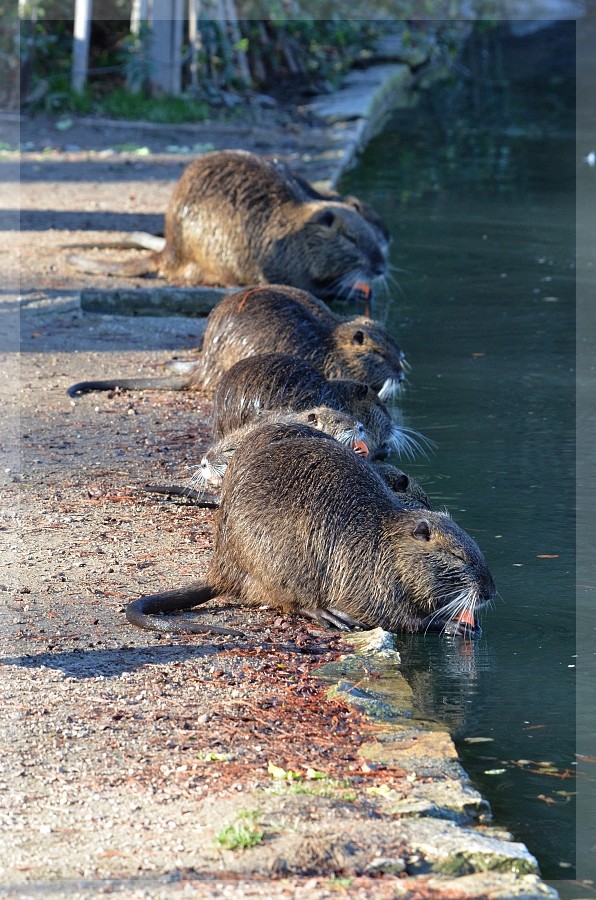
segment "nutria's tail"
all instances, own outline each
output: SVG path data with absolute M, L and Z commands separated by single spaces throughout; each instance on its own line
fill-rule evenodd
M 137 247 L 154 251 L 159 252 L 163 250 L 166 242 L 164 237 L 145 232 L 131 232 L 124 240 L 122 246 L 128 246 Z
M 219 508 L 219 499 L 217 495 L 208 493 L 185 486 L 181 485 L 157 485 L 147 484 L 142 487 L 143 492 L 176 496 L 181 496 L 188 499 L 195 500 L 198 506 L 202 508 Z
M 72 397 L 95 391 L 106 391 L 118 389 L 133 390 L 139 390 L 182 391 L 188 389 L 193 379 L 188 376 L 184 377 L 164 376 L 160 377 L 127 378 L 107 380 L 84 381 L 73 385 L 67 389 L 67 394 Z
M 179 611 L 192 609 L 209 601 L 216 595 L 215 591 L 205 580 L 192 583 L 186 587 L 140 598 L 127 604 L 125 612 L 127 620 L 138 628 L 176 634 L 191 633 L 212 633 L 236 636 L 243 636 L 242 632 L 235 630 L 193 622 L 164 614 Z
M 154 253 L 147 256 L 133 259 L 119 263 L 107 260 L 100 260 L 74 254 L 70 254 L 65 258 L 68 263 L 80 271 L 90 274 L 131 277 L 154 273 L 158 267 L 159 254 Z

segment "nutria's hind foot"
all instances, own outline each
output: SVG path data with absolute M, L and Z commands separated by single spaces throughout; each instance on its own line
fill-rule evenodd
M 137 247 L 150 250 L 156 252 L 161 252 L 165 247 L 166 242 L 165 237 L 151 234 L 151 233 L 137 231 L 131 233 L 124 238 L 121 246 L 126 246 Z
M 172 359 L 164 363 L 164 367 L 168 369 L 169 372 L 180 375 L 192 374 L 196 370 L 199 363 L 198 359 L 190 360 Z
M 315 610 L 302 608 L 298 611 L 303 615 L 323 626 L 330 625 L 335 628 L 342 631 L 350 631 L 356 628 L 364 630 L 368 630 L 370 626 L 355 619 L 343 611 L 331 608 L 327 609 L 317 609 Z

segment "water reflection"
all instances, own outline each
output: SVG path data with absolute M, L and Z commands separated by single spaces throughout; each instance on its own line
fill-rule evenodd
M 450 733 L 455 738 L 474 732 L 479 726 L 479 714 L 482 703 L 481 673 L 493 671 L 491 647 L 486 637 L 479 640 L 467 640 L 427 634 L 424 638 L 414 635 L 400 636 L 395 643 L 403 659 L 402 671 L 413 691 L 412 708 L 414 717 L 426 720 L 434 720 L 447 725 Z

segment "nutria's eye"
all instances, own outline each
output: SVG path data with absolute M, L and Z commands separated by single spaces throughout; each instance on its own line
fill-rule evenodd
M 426 519 L 421 519 L 417 524 L 412 533 L 414 537 L 422 540 L 429 541 L 431 536 L 431 529 L 430 522 Z
M 332 210 L 324 210 L 318 219 L 319 224 L 330 227 L 334 224 L 335 216 Z
M 397 478 L 396 483 L 396 490 L 403 492 L 407 491 L 409 484 L 409 479 L 406 474 L 402 474 Z
M 369 386 L 363 383 L 355 383 L 356 385 L 354 391 L 354 399 L 364 399 L 368 394 L 369 390 Z M 357 341 L 355 342 L 361 343 L 361 341 Z
M 307 420 L 309 423 L 313 423 L 317 421 L 317 417 L 316 414 L 312 413 L 310 413 L 307 418 Z
M 353 335 L 352 339 L 353 343 L 360 345 L 364 344 L 364 334 L 362 330 L 357 330 Z

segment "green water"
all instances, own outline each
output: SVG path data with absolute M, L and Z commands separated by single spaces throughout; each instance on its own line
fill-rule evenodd
M 506 827 L 537 856 L 544 878 L 573 878 L 575 857 L 575 374 L 575 173 L 574 26 L 565 24 L 520 44 L 491 31 L 474 41 L 455 80 L 432 90 L 415 110 L 400 112 L 368 147 L 357 167 L 344 178 L 340 189 L 358 194 L 376 207 L 392 230 L 391 260 L 396 282 L 378 296 L 375 312 L 399 339 L 413 368 L 402 406 L 407 421 L 439 444 L 431 458 L 403 466 L 422 482 L 438 508 L 446 507 L 481 545 L 500 593 L 493 606 L 482 615 L 483 637 L 473 643 L 431 635 L 401 639 L 407 674 L 415 690 L 417 711 L 449 725 L 466 769 L 491 804 L 496 824 Z

